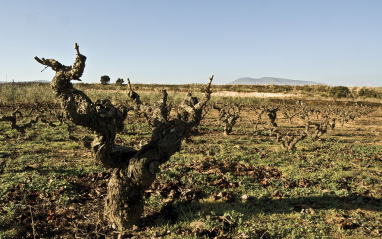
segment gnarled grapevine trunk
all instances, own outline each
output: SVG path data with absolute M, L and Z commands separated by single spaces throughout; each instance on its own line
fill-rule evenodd
M 237 121 L 240 117 L 240 112 L 243 105 L 235 104 L 231 106 L 227 105 L 220 106 L 214 103 L 213 108 L 219 111 L 219 124 L 223 126 L 223 133 L 225 136 L 229 135 L 232 131 L 233 127 L 236 123 Z
M 161 91 L 162 97 L 158 103 L 145 114 L 152 114 L 150 118 L 154 127 L 151 140 L 148 144 L 142 147 L 139 151 L 115 144 L 116 133 L 123 131 L 123 122 L 127 115 L 128 109 L 121 107 L 114 107 L 109 100 L 98 100 L 93 103 L 87 95 L 73 87 L 71 80 L 79 80 L 85 68 L 86 57 L 80 53 L 77 44 L 74 45 L 78 55 L 73 66 L 65 66 L 53 59 L 35 58 L 39 63 L 52 68 L 56 73 L 51 83 L 52 89 L 60 100 L 67 117 L 74 123 L 88 128 L 94 132 L 96 137 L 92 144 L 92 147 L 96 160 L 112 170 L 105 203 L 105 216 L 115 229 L 124 230 L 137 224 L 143 212 L 143 193 L 154 182 L 159 165 L 167 161 L 172 155 L 180 150 L 182 139 L 190 132 L 191 128 L 199 124 L 202 117 L 203 108 L 210 98 L 211 93 L 210 88 L 213 76 L 205 88 L 205 96 L 200 102 L 194 97 L 192 102 L 188 102 L 189 94 L 186 99 L 187 103 L 182 107 L 183 111 L 179 114 L 177 119 L 168 120 L 167 94 L 165 90 Z M 143 110 L 149 107 L 140 107 L 143 105 L 138 94 L 132 90 L 129 82 L 128 96 L 133 99 L 135 110 Z
M 143 195 L 145 190 L 148 189 L 155 179 L 155 176 L 158 171 L 158 166 L 167 161 L 175 152 L 180 151 L 181 141 L 184 136 L 186 125 L 182 122 L 175 120 L 159 126 L 154 130 L 152 140 L 139 151 L 131 158 L 127 167 L 123 168 L 114 169 L 108 186 L 108 194 L 106 198 L 105 215 L 108 217 L 114 228 L 124 229 L 136 224 L 143 212 Z

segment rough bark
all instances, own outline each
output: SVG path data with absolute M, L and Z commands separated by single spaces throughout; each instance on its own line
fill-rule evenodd
M 291 122 L 292 124 L 292 119 L 300 114 L 300 107 L 293 105 L 292 106 L 284 105 L 282 108 L 283 114 L 290 124 Z
M 229 135 L 232 131 L 233 127 L 236 123 L 237 121 L 240 117 L 240 112 L 243 105 L 236 104 L 232 106 L 227 105 L 221 106 L 220 106 L 216 104 L 212 106 L 214 107 L 213 108 L 219 111 L 219 124 L 223 126 L 223 133 L 225 136 Z
M 277 117 L 277 111 L 279 110 L 278 107 L 276 107 L 272 109 L 266 109 L 266 112 L 269 119 L 269 125 L 272 127 L 277 127 L 277 123 L 275 122 Z
M 198 125 L 199 125 L 204 116 L 203 111 L 207 104 L 211 96 L 211 91 L 210 87 L 214 76 L 212 75 L 209 80 L 209 83 L 207 83 L 204 89 L 204 96 L 200 102 L 196 97 L 193 97 L 191 92 L 188 93 L 183 101 L 179 107 L 178 112 L 178 119 L 189 124 L 191 129 L 192 128 Z
M 6 121 L 10 122 L 11 128 L 16 130 L 22 134 L 25 134 L 27 128 L 31 128 L 34 125 L 40 120 L 45 123 L 46 123 L 44 119 L 43 118 L 43 113 L 44 111 L 39 109 L 40 105 L 40 103 L 35 103 L 31 108 L 30 112 L 29 113 L 25 115 L 17 108 L 17 109 L 13 111 L 11 115 L 4 115 L 0 116 L 0 121 Z M 28 123 L 22 124 L 18 123 L 18 118 L 26 118 L 30 116 L 36 110 L 39 114 L 32 119 L 30 119 Z
M 165 90 L 161 91 L 162 98 L 150 111 L 146 111 L 147 115 L 153 113 L 149 118 L 154 127 L 151 140 L 138 151 L 128 147 L 115 145 L 115 138 L 117 133 L 123 130 L 123 122 L 127 115 L 128 109 L 121 107 L 114 107 L 109 100 L 98 100 L 93 103 L 87 95 L 73 87 L 71 80 L 79 80 L 85 68 L 86 57 L 80 53 L 77 44 L 74 45 L 78 55 L 73 66 L 65 66 L 55 60 L 35 57 L 38 62 L 52 68 L 56 73 L 52 81 L 51 86 L 56 95 L 60 99 L 67 118 L 77 125 L 85 126 L 96 134 L 92 146 L 96 161 L 101 163 L 106 167 L 111 168 L 112 172 L 108 187 L 108 192 L 105 202 L 105 216 L 115 229 L 124 230 L 137 224 L 143 212 L 143 193 L 154 181 L 159 165 L 167 161 L 172 155 L 180 150 L 182 140 L 192 128 L 200 123 L 203 108 L 210 98 L 211 93 L 210 89 L 212 78 L 206 86 L 203 99 L 188 105 L 183 110 L 188 114 L 180 113 L 177 119 L 169 120 L 168 115 L 167 94 Z M 147 106 L 141 102 L 139 95 L 131 89 L 130 82 L 127 94 L 133 99 L 135 110 L 141 110 Z
M 140 95 L 135 92 L 132 89 L 129 78 L 127 78 L 128 92 L 128 96 L 132 99 L 133 103 L 133 107 L 132 108 L 137 115 L 145 117 L 147 121 L 151 126 L 156 127 L 156 121 L 164 122 L 168 122 L 170 113 L 172 107 L 173 106 L 167 103 L 167 90 L 163 89 L 159 91 L 161 97 L 155 104 L 151 105 L 144 103 L 140 100 Z
M 28 123 L 24 124 L 17 124 L 17 115 L 19 115 L 19 117 L 22 117 L 22 113 L 18 110 L 15 110 L 12 114 L 11 116 L 2 116 L 0 117 L 0 121 L 9 121 L 11 124 L 11 128 L 16 130 L 22 134 L 26 134 L 25 133 L 26 128 L 29 128 L 36 124 L 41 116 L 37 116 L 33 119 L 31 119 Z
M 300 133 L 296 134 L 290 131 L 284 132 L 278 128 L 274 128 L 272 129 L 271 130 L 271 134 L 269 135 L 274 135 L 276 136 L 276 140 L 281 146 L 285 151 L 290 151 L 290 150 L 294 151 L 298 142 L 303 140 L 306 138 L 307 134 L 305 130 L 302 130 Z
M 325 118 L 318 122 L 313 122 L 307 121 L 305 126 L 305 130 L 308 135 L 314 140 L 316 140 L 326 133 L 328 129 L 328 127 L 332 127 L 335 128 L 329 122 L 328 118 Z
M 266 109 L 267 109 L 265 105 L 258 105 L 254 106 L 251 106 L 252 110 L 254 110 L 256 117 L 255 119 L 248 118 L 249 122 L 254 125 L 254 130 L 257 131 L 259 126 L 261 122 L 262 116 L 266 111 Z

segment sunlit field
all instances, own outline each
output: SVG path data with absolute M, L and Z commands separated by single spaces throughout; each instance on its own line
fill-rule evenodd
M 382 236 L 382 117 L 381 102 L 382 90 L 378 88 L 350 88 L 350 93 L 344 96 L 330 86 L 260 86 L 212 85 L 213 94 L 201 123 L 192 136 L 182 143 L 182 150 L 161 167 L 155 182 L 145 193 L 145 210 L 139 225 L 128 231 L 120 232 L 113 230 L 104 218 L 103 206 L 110 172 L 100 165 L 96 164 L 89 148 L 93 137 L 92 132 L 75 125 L 66 119 L 48 84 L 1 84 L 0 92 L 0 238 L 246 238 L 377 238 Z M 133 85 L 145 102 L 151 103 L 156 100 L 158 90 L 167 88 L 172 105 L 171 116 L 175 117 L 178 105 L 190 89 L 197 96 L 203 85 Z M 145 118 L 141 118 L 132 111 L 128 115 L 124 129 L 118 136 L 116 143 L 136 148 L 150 139 L 152 128 Z M 115 104 L 127 105 L 131 104 L 124 85 L 76 84 L 93 99 L 108 98 Z M 228 123 L 224 119 L 230 116 L 219 111 L 219 107 L 237 115 L 230 132 L 224 134 Z M 256 97 L 248 93 L 272 93 L 271 97 Z

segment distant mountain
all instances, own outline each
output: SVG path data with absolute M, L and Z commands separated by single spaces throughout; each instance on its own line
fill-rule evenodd
M 247 85 L 272 85 L 270 84 L 279 85 L 316 85 L 323 84 L 318 82 L 308 81 L 294 80 L 288 79 L 269 77 L 263 77 L 258 79 L 247 77 L 243 77 L 245 78 L 240 78 L 228 84 Z
M 15 81 L 16 85 L 18 83 L 50 83 L 50 81 L 44 80 L 37 80 L 35 81 L 25 81 L 19 82 Z M 12 81 L 6 81 L 8 82 L 2 81 L 0 81 L 0 84 L 7 83 L 12 83 Z

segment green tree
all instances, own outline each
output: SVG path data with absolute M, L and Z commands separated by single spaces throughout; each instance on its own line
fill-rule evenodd
M 100 80 L 102 85 L 107 85 L 110 81 L 110 77 L 106 75 L 102 76 L 101 75 L 101 80 Z
M 351 95 L 351 93 L 348 87 L 342 86 L 337 86 L 332 88 L 331 88 L 329 92 L 329 94 L 330 96 L 338 98 L 347 97 Z
M 368 98 L 380 98 L 378 99 L 382 98 L 382 94 L 379 92 L 373 89 L 364 88 L 364 87 L 360 89 L 358 93 L 358 96 Z
M 117 86 L 118 85 L 122 85 L 124 82 L 125 81 L 121 78 L 118 78 L 116 81 Z

